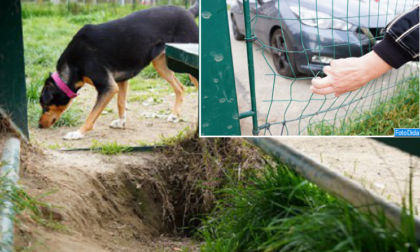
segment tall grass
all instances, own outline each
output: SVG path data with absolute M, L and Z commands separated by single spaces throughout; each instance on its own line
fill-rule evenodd
M 228 252 L 239 251 L 311 251 L 317 252 L 324 251 L 417 251 L 418 248 L 413 239 L 414 235 L 414 228 L 399 230 L 386 221 L 384 215 L 377 216 L 363 212 L 347 203 L 324 192 L 315 185 L 310 183 L 282 164 L 277 163 L 275 167 L 268 165 L 265 171 L 252 174 L 247 177 L 245 181 L 234 183 L 219 192 L 219 199 L 212 215 L 204 219 L 204 225 L 199 231 L 199 236 L 205 240 L 201 251 L 224 251 Z M 405 218 L 404 222 L 407 227 L 412 227 L 413 219 Z
M 72 4 L 69 11 L 66 4 L 56 5 L 49 3 L 42 4 L 28 3 L 24 3 L 22 9 L 25 52 L 25 66 L 27 85 L 28 107 L 29 122 L 32 127 L 37 126 L 41 110 L 39 106 L 39 98 L 44 81 L 50 72 L 55 71 L 55 66 L 61 54 L 78 30 L 86 24 L 96 24 L 105 22 L 126 16 L 134 11 L 151 7 L 140 5 L 136 5 L 134 10 L 132 5 L 121 6 L 114 4 L 100 4 L 94 5 Z M 143 70 L 139 76 L 130 81 L 132 87 L 139 90 L 148 92 L 152 91 L 158 86 L 168 87 L 168 92 L 159 92 L 162 96 L 172 92 L 169 85 L 160 77 L 152 66 L 148 66 Z M 81 111 L 72 106 L 69 110 L 64 113 L 62 118 L 58 121 L 56 126 L 74 126 L 80 123 Z M 192 85 L 187 75 L 183 74 L 176 74 L 185 85 Z
M 396 95 L 387 101 L 379 103 L 370 110 L 355 115 L 350 117 L 344 121 L 340 121 L 340 126 L 336 127 L 332 123 L 324 122 L 316 123 L 309 127 L 308 130 L 309 135 L 346 135 L 371 136 L 394 135 L 394 128 L 419 128 L 419 77 L 407 81 L 406 85 L 402 85 L 403 89 L 397 90 L 398 95 Z
M 105 19 L 111 19 L 116 17 L 114 16 L 122 16 L 130 14 L 131 12 L 144 9 L 149 8 L 148 6 L 140 5 L 127 5 L 123 6 L 112 3 L 105 3 L 93 5 L 87 4 L 83 4 L 71 3 L 69 7 L 67 4 L 60 4 L 58 5 L 50 3 L 39 4 L 33 3 L 24 3 L 22 10 L 22 19 L 28 19 L 38 17 L 60 17 L 67 16 L 70 18 L 78 16 L 80 17 L 87 16 L 98 17 L 102 17 Z

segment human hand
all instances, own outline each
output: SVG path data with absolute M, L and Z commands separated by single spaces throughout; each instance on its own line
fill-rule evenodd
M 331 60 L 330 66 L 325 66 L 323 70 L 327 76 L 323 78 L 318 77 L 312 81 L 311 91 L 316 94 L 326 95 L 328 94 L 335 93 L 336 98 L 342 94 L 356 90 L 362 87 L 372 80 L 392 69 L 393 68 L 384 61 L 373 51 L 359 58 L 351 58 L 335 60 Z

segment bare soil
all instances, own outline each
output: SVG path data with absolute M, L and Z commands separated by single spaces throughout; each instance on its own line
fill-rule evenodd
M 145 142 L 152 143 L 159 140 L 163 137 L 170 137 L 178 134 L 179 132 L 187 127 L 192 128 L 196 127 L 198 119 L 198 97 L 195 87 L 191 92 L 187 92 L 184 96 L 184 101 L 181 114 L 181 121 L 177 123 L 167 122 L 166 116 L 171 112 L 175 99 L 175 97 L 169 84 L 165 83 L 164 88 L 158 89 L 156 94 L 150 91 L 146 93 L 138 91 L 129 91 L 128 102 L 127 120 L 125 129 L 113 129 L 108 126 L 112 121 L 118 118 L 118 113 L 116 101 L 116 97 L 112 100 L 98 120 L 93 131 L 89 132 L 83 139 L 72 141 L 66 141 L 62 138 L 69 132 L 76 131 L 82 124 L 93 107 L 95 102 L 96 92 L 93 87 L 86 85 L 81 92 L 75 103 L 72 105 L 82 110 L 80 122 L 77 126 L 69 127 L 55 127 L 48 129 L 41 129 L 34 127 L 30 128 L 30 133 L 31 140 L 41 146 L 48 148 L 54 147 L 77 148 L 87 148 L 92 146 L 92 141 L 96 140 L 100 142 L 112 142 L 116 141 L 122 145 L 135 146 Z M 137 96 L 146 94 L 160 98 L 160 102 L 149 102 L 133 100 Z M 149 118 L 153 113 L 164 118 Z
M 260 167 L 262 162 L 260 155 L 242 141 L 223 139 L 200 139 L 192 132 L 174 146 L 159 152 L 136 153 L 113 156 L 107 156 L 92 152 L 69 152 L 50 150 L 42 150 L 36 147 L 24 146 L 22 153 L 21 183 L 29 194 L 52 207 L 41 206 L 43 217 L 51 221 L 45 225 L 28 216 L 28 212 L 19 216 L 19 223 L 15 232 L 15 251 L 31 251 L 38 252 L 51 251 L 58 252 L 81 251 L 97 252 L 102 251 L 114 252 L 125 251 L 197 251 L 200 244 L 192 239 L 184 238 L 190 227 L 198 226 L 197 214 L 205 214 L 213 208 L 214 193 L 223 183 L 226 173 L 221 164 L 246 169 L 252 167 Z
M 149 161 L 161 158 L 161 154 L 143 153 L 115 156 L 111 157 L 93 153 L 68 153 L 55 151 L 25 150 L 24 161 L 21 183 L 31 196 L 38 197 L 45 194 L 41 201 L 49 203 L 53 208 L 42 207 L 44 216 L 60 224 L 54 228 L 49 228 L 35 222 L 28 216 L 20 216 L 20 224 L 15 232 L 16 238 L 15 247 L 17 251 L 29 251 L 40 252 L 50 251 L 59 252 L 82 251 L 90 252 L 121 251 L 180 251 L 184 249 L 188 251 L 195 251 L 198 245 L 194 243 L 191 239 L 181 238 L 174 235 L 174 231 L 166 225 L 166 217 L 163 199 L 154 184 L 148 179 L 153 176 L 155 168 L 149 165 Z

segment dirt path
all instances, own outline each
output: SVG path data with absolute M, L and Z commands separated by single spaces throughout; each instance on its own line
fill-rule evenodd
M 23 174 L 20 182 L 32 196 L 47 195 L 41 200 L 53 206 L 52 210 L 43 207 L 43 213 L 59 223 L 55 229 L 43 227 L 27 217 L 21 217 L 21 224 L 16 232 L 16 251 L 57 252 L 84 251 L 88 252 L 159 251 L 180 251 L 184 249 L 188 251 L 196 251 L 197 245 L 191 240 L 172 236 L 165 223 L 165 214 L 159 194 L 146 178 L 153 175 L 154 168 L 149 166 L 148 160 L 159 158 L 159 154 L 147 153 L 141 153 L 115 156 L 111 157 L 93 153 L 67 153 L 55 151 L 35 152 L 25 151 Z
M 96 92 L 91 86 L 84 87 L 80 95 L 73 106 L 81 110 L 80 122 L 77 126 L 69 127 L 62 127 L 46 129 L 39 129 L 33 126 L 30 129 L 31 137 L 32 141 L 43 147 L 56 149 L 63 148 L 71 148 L 92 147 L 94 139 L 102 143 L 117 141 L 120 144 L 134 146 L 142 144 L 145 142 L 150 143 L 160 140 L 162 136 L 167 137 L 174 136 L 187 127 L 193 128 L 196 127 L 198 106 L 197 94 L 194 89 L 185 95 L 182 110 L 181 121 L 177 123 L 167 122 L 166 117 L 170 114 L 175 98 L 174 94 L 171 90 L 169 84 L 163 83 L 161 88 L 155 91 L 159 93 L 158 102 L 137 100 L 135 99 L 141 96 L 146 96 L 155 97 L 154 92 L 147 90 L 147 92 L 133 91 L 129 92 L 129 109 L 127 112 L 127 121 L 125 129 L 112 129 L 108 126 L 112 121 L 118 118 L 118 114 L 116 102 L 116 96 L 110 103 L 105 111 L 98 120 L 93 131 L 87 134 L 85 138 L 74 141 L 64 141 L 63 138 L 68 132 L 76 131 L 84 121 L 92 108 L 96 97 Z M 162 118 L 153 118 L 153 116 L 160 117 Z

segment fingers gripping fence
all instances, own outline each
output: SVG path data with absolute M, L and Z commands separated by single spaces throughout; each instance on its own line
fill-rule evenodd
M 317 95 L 310 92 L 310 83 L 313 78 L 325 76 L 322 69 L 334 59 L 360 57 L 372 51 L 372 47 L 384 38 L 384 27 L 399 14 L 410 9 L 417 2 L 412 0 L 396 1 L 392 0 L 366 1 L 334 0 L 325 1 L 315 0 L 298 0 L 294 1 L 274 0 L 269 1 L 239 0 L 230 10 L 233 37 L 237 40 L 245 40 L 248 60 L 246 66 L 242 61 L 240 48 L 243 43 L 232 40 L 233 61 L 236 71 L 244 66 L 248 68 L 248 78 L 236 74 L 236 86 L 238 97 L 239 119 L 252 118 L 252 125 L 247 125 L 241 120 L 241 128 L 244 135 L 286 135 L 342 135 L 351 134 L 354 121 L 365 121 L 384 112 L 383 106 L 387 101 L 390 106 L 401 106 L 396 102 L 388 102 L 396 97 L 403 96 L 410 92 L 418 93 L 418 83 L 413 82 L 419 75 L 418 64 L 409 63 L 397 70 L 393 70 L 371 81 L 362 88 L 336 97 L 332 95 Z M 206 40 L 202 40 L 203 45 L 202 54 L 206 51 Z M 204 86 L 205 80 L 201 79 Z M 249 87 L 244 86 L 249 82 Z

